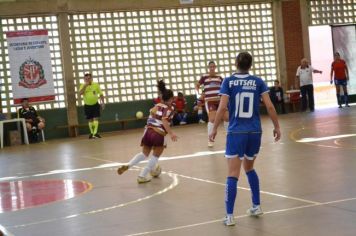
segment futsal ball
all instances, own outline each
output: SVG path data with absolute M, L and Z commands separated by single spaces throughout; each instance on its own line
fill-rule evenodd
M 142 119 L 143 117 L 143 112 L 139 111 L 136 113 L 136 118 L 138 119 Z
M 151 176 L 155 178 L 159 177 L 160 173 L 161 175 L 162 170 L 160 166 L 158 165 L 157 165 L 153 168 L 154 169 L 150 171 Z

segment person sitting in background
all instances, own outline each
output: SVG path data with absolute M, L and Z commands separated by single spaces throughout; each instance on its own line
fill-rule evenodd
M 176 118 L 180 125 L 184 125 L 187 124 L 187 120 L 186 105 L 187 103 L 182 92 L 178 92 L 178 96 L 175 99 L 173 103 L 173 105 L 175 108 L 176 114 L 175 118 Z
M 204 99 L 204 95 L 202 94 L 195 102 L 193 106 L 193 110 L 197 112 L 198 117 L 198 121 L 201 125 L 202 124 L 206 123 L 203 118 L 204 104 L 205 104 Z
M 24 97 L 21 101 L 21 103 L 22 107 L 18 110 L 18 118 L 24 118 L 26 122 L 26 125 L 27 131 L 29 135 L 30 142 L 37 142 L 38 138 L 38 132 L 43 129 L 44 129 L 45 125 L 45 120 L 41 117 L 38 114 L 35 108 L 29 105 L 29 99 Z
M 277 80 L 274 81 L 274 86 L 270 88 L 270 93 L 269 91 L 270 98 L 276 110 L 282 112 L 282 114 L 286 114 L 284 100 L 284 94 L 283 89 L 280 85 L 279 81 Z
M 0 121 L 5 120 L 7 119 L 5 114 L 4 114 L 0 112 Z M 0 234 L 0 236 L 1 236 L 1 235 Z

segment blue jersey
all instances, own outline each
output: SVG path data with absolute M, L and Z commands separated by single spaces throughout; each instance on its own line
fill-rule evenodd
M 268 88 L 262 79 L 248 74 L 241 74 L 235 73 L 229 77 L 225 78 L 222 84 L 220 91 L 220 95 L 225 95 L 229 96 L 229 102 L 228 106 L 229 114 L 229 122 L 228 133 L 237 133 L 262 132 L 259 112 L 260 108 L 260 102 L 262 94 L 268 92 Z

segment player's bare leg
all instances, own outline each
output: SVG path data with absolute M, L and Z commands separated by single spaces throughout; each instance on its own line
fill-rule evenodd
M 223 120 L 224 127 L 226 132 L 228 131 L 229 121 L 229 114 L 227 110 L 224 115 Z
M 148 157 L 151 151 L 151 147 L 145 146 L 143 146 L 142 151 L 142 152 L 135 155 L 130 161 L 127 165 L 122 165 L 122 166 L 118 168 L 117 173 L 120 175 L 124 173 L 126 171 L 131 167 L 137 164 Z
M 208 131 L 208 147 L 213 147 L 214 145 L 214 143 L 209 140 L 209 137 L 213 129 L 216 113 L 216 111 L 214 110 L 212 110 L 208 112 L 208 118 L 209 118 L 207 127 Z
M 147 164 L 141 172 L 138 177 L 137 180 L 138 183 L 146 183 L 150 181 L 151 181 L 151 179 L 147 177 L 148 173 L 155 168 L 158 162 L 158 160 L 160 156 L 163 152 L 164 148 L 163 146 L 159 147 L 153 147 L 153 154 L 151 158 L 149 160 Z

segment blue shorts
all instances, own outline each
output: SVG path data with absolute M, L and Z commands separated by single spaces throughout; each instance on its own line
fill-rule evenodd
M 245 158 L 249 160 L 253 160 L 256 157 L 260 150 L 262 133 L 229 133 L 228 132 L 227 137 L 225 156 L 227 158 L 233 158 L 238 157 L 241 159 Z
M 335 85 L 346 86 L 347 86 L 347 80 L 345 79 L 336 79 L 335 77 L 334 82 L 335 80 Z

